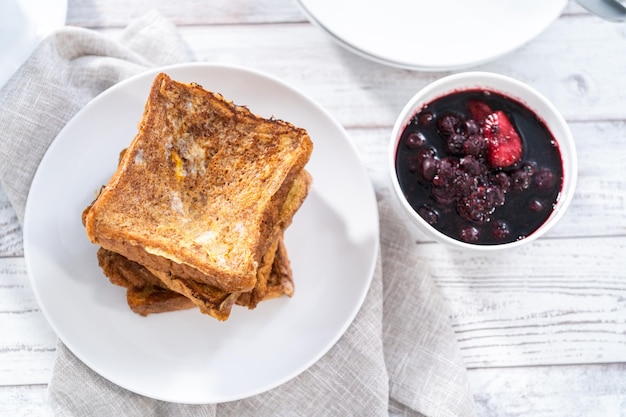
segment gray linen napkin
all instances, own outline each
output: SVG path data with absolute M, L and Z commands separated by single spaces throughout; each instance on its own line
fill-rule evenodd
M 239 416 L 388 415 L 442 417 L 475 415 L 473 401 L 469 391 L 464 368 L 444 304 L 423 265 L 413 262 L 415 248 L 401 221 L 383 198 L 379 198 L 381 218 L 381 251 L 371 288 L 357 317 L 339 342 L 319 361 L 296 378 L 268 392 L 242 400 L 223 404 L 191 405 L 169 403 L 140 396 L 113 384 L 89 369 L 60 342 L 49 388 L 51 410 L 58 416 Z M 22 223 L 27 194 L 35 171 L 48 146 L 68 120 L 94 96 L 117 82 L 150 67 L 192 60 L 192 55 L 173 25 L 153 11 L 132 22 L 116 40 L 85 29 L 67 27 L 46 38 L 29 59 L 0 92 L 0 181 Z

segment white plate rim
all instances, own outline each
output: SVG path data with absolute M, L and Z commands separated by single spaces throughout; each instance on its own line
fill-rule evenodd
M 60 141 L 55 139 L 45 154 L 35 175 L 27 202 L 24 225 L 24 253 L 28 276 L 38 302 L 44 315 L 57 335 L 74 354 L 89 367 L 107 379 L 131 391 L 150 397 L 166 401 L 196 404 L 225 402 L 246 398 L 272 389 L 294 378 L 314 364 L 332 348 L 346 331 L 360 309 L 370 286 L 374 273 L 379 246 L 378 237 L 378 213 L 374 192 L 364 167 L 360 165 L 361 171 L 356 174 L 363 180 L 368 180 L 365 192 L 372 205 L 369 209 L 375 215 L 369 219 L 374 221 L 369 227 L 369 233 L 375 234 L 375 240 L 367 250 L 370 255 L 366 261 L 367 275 L 362 277 L 362 283 L 349 315 L 344 317 L 340 326 L 332 337 L 328 339 L 324 347 L 302 364 L 271 383 L 244 392 L 227 395 L 205 395 L 200 398 L 194 397 L 179 398 L 143 390 L 125 383 L 114 375 L 108 374 L 76 347 L 75 341 L 66 339 L 63 327 L 50 314 L 46 304 L 45 295 L 40 292 L 37 277 L 35 276 L 33 264 L 34 253 L 31 249 L 33 245 L 32 239 L 35 233 L 32 219 L 37 211 L 32 202 L 35 194 L 46 173 L 44 168 Z M 76 114 L 56 138 L 63 138 L 67 129 L 79 122 L 83 114 L 89 110 L 93 103 L 104 99 L 108 96 L 124 89 L 138 80 L 152 77 L 159 72 L 174 73 L 191 69 L 227 69 L 235 71 L 241 71 L 283 86 L 285 90 L 298 95 L 302 100 L 315 107 L 342 138 L 353 153 L 353 157 L 358 160 L 356 148 L 343 128 L 328 112 L 303 93 L 277 78 L 267 73 L 242 66 L 204 63 L 186 63 L 157 68 L 144 72 L 119 83 L 99 95 Z

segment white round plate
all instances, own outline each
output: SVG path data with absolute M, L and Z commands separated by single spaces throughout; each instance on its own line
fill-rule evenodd
M 47 151 L 34 178 L 25 213 L 24 240 L 26 264 L 34 290 L 43 312 L 60 338 L 76 356 L 100 375 L 129 390 L 152 398 L 181 403 L 214 403 L 240 399 L 269 390 L 293 378 L 317 361 L 337 342 L 355 317 L 367 293 L 373 274 L 378 248 L 378 212 L 373 188 L 352 144 L 343 128 L 326 112 L 310 99 L 275 78 L 245 68 L 205 64 L 185 64 L 151 71 L 119 83 L 93 100 L 68 123 Z M 314 144 L 313 155 L 307 167 L 314 180 L 311 192 L 286 233 L 286 244 L 292 266 L 296 290 L 293 296 L 263 302 L 253 311 L 235 305 L 228 321 L 220 322 L 195 310 L 165 313 L 141 317 L 127 307 L 124 289 L 110 284 L 98 267 L 95 246 L 87 240 L 80 214 L 115 170 L 119 153 L 135 136 L 152 81 L 159 70 L 180 81 L 197 83 L 265 117 L 273 116 L 307 129 Z
M 42 39 L 52 31 L 61 27 L 65 24 L 67 11 L 67 0 L 0 0 L 0 57 L 0 87 L 2 87 L 19 67 L 30 55 Z
M 362 56 L 387 65 L 415 70 L 434 71 L 458 69 L 480 64 L 494 59 L 519 47 L 538 35 L 560 15 L 568 0 L 366 0 L 297 0 L 311 20 L 332 35 L 341 45 Z

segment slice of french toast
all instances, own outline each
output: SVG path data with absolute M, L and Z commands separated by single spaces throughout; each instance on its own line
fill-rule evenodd
M 163 282 L 138 263 L 131 261 L 119 254 L 100 248 L 98 252 L 99 263 L 104 273 L 113 284 L 127 288 L 127 302 L 132 311 L 144 316 L 152 314 L 175 311 L 199 307 L 191 298 L 165 287 Z M 283 296 L 293 296 L 294 290 L 292 272 L 284 243 L 280 238 L 268 278 L 264 297 L 253 305 L 251 300 L 252 292 L 239 294 L 235 293 L 226 293 L 216 288 L 210 291 L 214 296 L 212 301 L 207 298 L 204 307 L 200 310 L 219 320 L 226 320 L 229 316 L 234 302 L 238 305 L 250 308 L 254 308 L 259 301 L 267 300 Z
M 158 303 L 181 301 L 176 306 L 188 306 L 175 296 L 168 298 L 160 288 L 170 289 L 175 293 L 186 298 L 202 312 L 220 320 L 226 320 L 230 313 L 230 309 L 241 294 L 236 292 L 227 292 L 214 286 L 147 267 L 132 261 L 119 254 L 100 247 L 98 254 L 98 262 L 103 271 L 112 283 L 128 288 L 127 293 L 128 303 L 135 312 L 151 302 Z M 245 302 L 240 304 L 252 309 L 269 294 L 275 296 L 282 294 L 274 278 L 273 286 L 269 286 L 268 282 L 272 273 L 279 270 L 289 263 L 282 239 L 283 233 L 292 222 L 294 216 L 305 200 L 310 190 L 312 178 L 306 170 L 302 170 L 297 177 L 280 212 L 278 221 L 271 238 L 274 242 L 263 257 L 257 271 L 256 286 L 249 292 L 245 293 Z M 289 275 L 286 282 L 290 282 L 291 292 L 293 292 L 293 281 Z M 275 266 L 275 256 L 282 256 L 278 261 L 281 265 Z M 144 303 L 137 300 L 147 299 Z
M 262 259 L 257 272 L 257 281 L 253 289 L 250 293 L 250 299 L 246 304 L 252 310 L 258 302 L 265 299 L 269 290 L 267 280 L 273 270 L 275 264 L 274 260 L 275 256 L 280 256 L 280 250 L 282 250 L 283 257 L 280 261 L 282 266 L 288 261 L 286 251 L 283 240 L 284 232 L 291 224 L 295 215 L 304 202 L 310 191 L 312 184 L 312 177 L 304 168 L 298 175 L 295 180 L 284 204 L 279 213 L 279 220 L 275 226 L 275 229 L 270 238 L 271 246 Z
M 225 320 L 229 317 L 231 309 L 239 293 L 229 293 L 215 287 L 211 287 L 205 284 L 197 284 L 202 286 L 201 290 L 192 298 L 172 290 L 160 279 L 143 266 L 126 258 L 122 255 L 100 248 L 97 253 L 99 266 L 112 283 L 127 289 L 127 302 L 132 311 L 144 315 L 199 307 L 203 313 L 207 314 L 219 320 Z
M 132 311 L 140 315 L 145 316 L 152 314 L 192 309 L 196 305 L 185 297 L 166 289 L 149 285 L 141 287 L 133 287 L 127 288 L 126 293 L 127 303 Z
M 112 284 L 126 288 L 127 302 L 132 311 L 144 316 L 155 313 L 183 310 L 192 308 L 196 305 L 186 297 L 167 289 L 161 281 L 142 266 L 123 257 L 123 256 L 99 247 L 97 254 L 98 263 L 104 273 L 109 279 Z
M 137 134 L 122 156 L 117 170 L 92 204 L 84 212 L 84 222 L 87 235 L 92 242 L 153 270 L 212 286 L 231 293 L 252 291 L 257 284 L 257 271 L 271 244 L 280 219 L 280 212 L 297 177 L 310 158 L 313 146 L 306 131 L 281 120 L 263 118 L 195 84 L 186 84 L 171 80 L 166 74 L 159 74 L 154 81 Z
M 245 306 L 250 309 L 255 308 L 258 302 L 285 296 L 291 297 L 294 293 L 294 284 L 293 275 L 284 240 L 280 239 L 278 243 L 271 269 L 266 285 L 266 290 L 259 300 L 260 295 L 253 292 L 245 293 L 240 294 L 236 301 L 237 305 Z M 257 297 L 256 301 L 252 297 Z

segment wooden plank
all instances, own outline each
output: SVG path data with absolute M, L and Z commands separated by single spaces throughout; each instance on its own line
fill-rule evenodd
M 11 348 L 15 351 L 7 350 L 4 346 L 0 352 L 0 387 L 7 386 L 41 384 L 47 384 L 52 376 L 52 372 L 55 356 L 54 346 L 41 348 L 36 348 L 26 345 L 15 345 Z
M 420 244 L 420 254 L 451 308 L 453 325 L 466 365 L 471 368 L 490 367 L 624 362 L 626 350 L 626 271 L 626 237 L 615 238 L 581 239 L 542 239 L 520 249 L 500 253 L 479 255 L 448 250 L 437 244 Z
M 10 203 L 6 194 L 0 184 L 0 257 L 6 257 L 23 256 L 23 247 L 22 230 L 17 218 L 16 214 Z
M 621 417 L 626 416 L 626 385 L 623 378 L 626 373 L 626 364 L 605 364 L 607 365 L 562 366 L 480 369 L 468 371 L 477 406 L 478 416 L 483 417 Z
M 91 28 L 120 27 L 125 26 L 130 19 L 151 10 L 156 10 L 172 21 L 179 25 L 204 25 L 247 24 L 291 22 L 303 22 L 306 18 L 295 0 L 260 0 L 256 1 L 236 0 L 213 0 L 209 2 L 198 0 L 188 0 L 184 2 L 172 2 L 168 0 L 134 0 L 131 8 L 125 0 L 95 0 L 91 1 L 69 0 L 68 5 L 67 24 Z M 576 4 L 570 2 L 564 11 L 563 16 L 589 15 L 586 11 Z
M 133 18 L 152 10 L 156 10 L 178 25 L 195 25 L 255 24 L 273 22 L 304 22 L 305 18 L 298 5 L 293 0 L 260 0 L 256 1 L 236 0 L 213 0 L 209 2 L 198 0 L 190 0 L 182 2 L 142 0 L 133 0 L 132 7 L 125 0 L 104 0 L 88 1 L 70 0 L 68 6 L 67 24 L 91 28 L 116 27 L 123 27 Z
M 47 385 L 31 385 L 29 386 L 22 386 L 0 387 L 0 415 L 4 416 L 21 417 L 46 417 L 54 415 L 48 406 L 47 397 Z
M 29 284 L 23 258 L 0 258 L 0 330 L 0 386 L 7 385 L 42 383 L 47 383 L 51 374 L 55 351 L 57 338 L 44 317 L 39 307 Z

